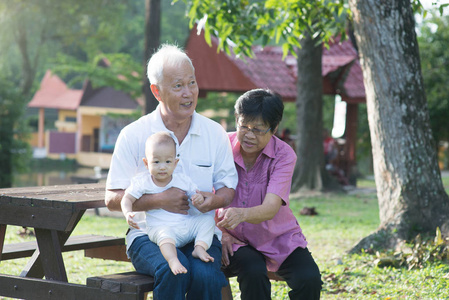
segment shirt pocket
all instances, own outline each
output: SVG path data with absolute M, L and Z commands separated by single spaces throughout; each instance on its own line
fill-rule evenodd
M 190 173 L 189 175 L 193 182 L 196 183 L 200 191 L 212 192 L 213 188 L 213 164 L 206 162 L 192 162 L 190 165 Z

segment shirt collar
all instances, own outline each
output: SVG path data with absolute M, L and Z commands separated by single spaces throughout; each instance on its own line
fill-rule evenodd
M 156 112 L 154 116 L 154 120 L 152 128 L 152 133 L 155 133 L 159 131 L 171 131 L 167 129 L 162 119 L 161 112 L 161 108 L 159 104 L 156 108 Z M 198 118 L 200 117 L 198 113 L 195 110 L 192 116 L 192 120 L 188 134 L 191 135 L 189 134 L 201 135 L 201 126 L 200 126 Z
M 272 136 L 262 152 L 262 153 L 271 158 L 275 158 L 276 155 L 275 150 L 276 143 L 275 139 L 276 139 L 275 135 L 272 135 Z
M 244 164 L 242 156 L 240 150 L 240 144 L 237 138 L 237 132 L 232 132 L 234 133 L 230 134 L 231 138 L 231 144 L 234 158 L 235 162 L 241 166 L 243 168 L 244 168 Z M 261 155 L 264 155 L 272 159 L 276 158 L 275 157 L 275 153 L 276 139 L 275 135 L 273 135 L 261 153 L 258 158 L 258 160 Z

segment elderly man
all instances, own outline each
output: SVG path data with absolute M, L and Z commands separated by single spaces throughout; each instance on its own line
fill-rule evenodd
M 205 213 L 226 206 L 232 201 L 237 183 L 237 175 L 227 134 L 219 124 L 196 113 L 195 109 L 198 99 L 198 87 L 195 76 L 195 70 L 189 57 L 178 47 L 164 44 L 152 57 L 148 64 L 148 76 L 151 86 L 151 90 L 159 104 L 155 111 L 142 117 L 124 128 L 119 135 L 113 155 L 106 185 L 106 205 L 111 210 L 120 210 L 120 202 L 131 179 L 136 173 L 146 170 L 142 159 L 145 155 L 145 142 L 147 137 L 158 131 L 169 131 L 175 137 L 179 162 L 176 172 L 184 172 L 196 183 L 205 199 L 199 210 Z M 227 282 L 221 270 L 221 252 L 220 233 L 218 229 L 208 252 L 214 258 L 214 262 L 204 262 L 199 259 L 192 257 L 193 243 L 178 249 L 178 258 L 187 269 L 187 273 L 174 275 L 171 271 L 158 246 L 149 240 L 145 233 L 137 229 L 130 229 L 127 235 L 127 253 L 138 272 L 151 275 L 155 277 L 154 299 L 212 299 L 221 299 L 221 289 Z M 172 188 L 158 194 L 145 194 L 134 203 L 133 211 L 143 211 L 160 208 L 175 213 L 186 214 L 189 207 L 185 192 L 176 188 Z

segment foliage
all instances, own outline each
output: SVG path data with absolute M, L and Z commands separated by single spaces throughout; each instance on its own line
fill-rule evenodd
M 68 56 L 61 54 L 56 58 L 51 68 L 53 72 L 63 77 L 68 77 L 72 79 L 67 83 L 72 86 L 89 79 L 94 88 L 109 86 L 128 94 L 135 98 L 140 97 L 142 93 L 142 80 L 141 73 L 137 71 L 141 69 L 141 65 L 134 60 L 129 54 L 119 53 L 114 53 L 110 54 L 102 54 L 95 56 L 91 62 L 80 61 Z
M 121 44 L 121 37 L 126 36 L 121 22 L 109 22 L 120 18 L 126 9 L 126 4 L 121 2 L 107 0 L 103 1 L 89 1 L 83 0 L 75 1 L 40 0 L 28 2 L 13 0 L 8 0 L 0 5 L 0 28 L 5 29 L 0 31 L 1 46 L 9 53 L 17 52 L 21 55 L 15 57 L 18 61 L 11 62 L 20 66 L 20 74 L 23 79 L 22 88 L 24 95 L 29 93 L 35 77 L 38 73 L 43 74 L 46 60 L 60 52 L 83 58 L 96 56 L 98 48 L 109 52 L 116 51 Z
M 24 100 L 17 88 L 0 75 L 0 104 L 0 187 L 10 187 L 12 184 L 12 173 L 13 169 L 22 170 L 26 169 L 30 156 L 30 149 L 27 143 L 25 142 L 28 132 L 25 121 L 21 116 L 23 115 L 23 104 Z
M 289 52 L 295 55 L 295 47 L 301 48 L 300 40 L 306 34 L 311 34 L 314 39 L 319 35 L 323 41 L 328 41 L 339 34 L 345 35 L 343 19 L 349 14 L 349 10 L 343 1 L 329 1 L 321 0 L 311 2 L 307 0 L 289 0 L 277 1 L 271 0 L 265 1 L 253 0 L 229 1 L 207 0 L 184 0 L 188 5 L 190 26 L 199 21 L 199 26 L 204 28 L 206 42 L 211 45 L 211 34 L 219 38 L 219 50 L 225 50 L 229 55 L 232 51 L 237 54 L 241 53 L 251 57 L 252 53 L 251 47 L 255 44 L 267 45 L 273 41 L 277 44 L 282 44 L 284 58 Z
M 213 92 L 208 92 L 205 98 L 200 98 L 198 102 L 196 110 L 200 113 L 204 113 L 210 118 L 217 122 L 219 122 L 224 119 L 226 122 L 226 124 L 233 128 L 235 119 L 234 114 L 234 108 L 235 102 L 240 95 L 241 94 L 222 92 L 223 93 Z
M 392 254 L 388 252 L 386 253 L 382 253 L 376 252 L 377 259 L 373 263 L 379 267 L 386 267 L 390 266 L 395 267 L 405 267 L 409 270 L 416 268 L 423 268 L 433 261 L 447 261 L 449 258 L 449 239 L 443 239 L 439 228 L 437 228 L 434 239 L 425 239 L 420 235 L 416 236 L 413 242 L 402 245 L 401 249 Z
M 430 18 L 426 19 L 420 29 L 421 34 L 419 37 L 419 41 L 422 70 L 429 110 L 430 122 L 434 137 L 438 141 L 449 141 L 449 120 L 447 117 L 449 114 L 449 92 L 447 88 L 447 83 L 449 80 L 449 69 L 446 67 L 449 63 L 449 54 L 446 47 L 449 43 L 449 16 L 444 16 L 440 17 L 434 14 Z

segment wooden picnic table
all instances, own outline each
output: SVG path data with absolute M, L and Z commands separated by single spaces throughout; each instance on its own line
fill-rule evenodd
M 54 186 L 32 187 L 0 189 L 0 264 L 2 259 L 2 254 L 9 245 L 4 244 L 7 225 L 13 225 L 34 228 L 37 246 L 20 276 L 0 274 L 0 295 L 5 296 L 26 299 L 136 299 L 131 297 L 127 298 L 110 293 L 101 289 L 97 289 L 83 285 L 68 283 L 62 252 L 66 251 L 109 246 L 114 243 L 124 244 L 124 238 L 109 239 L 95 236 L 90 237 L 90 241 L 74 245 L 78 242 L 68 242 L 70 236 L 87 209 L 105 207 L 104 201 L 105 185 L 101 183 L 95 184 L 81 184 Z M 17 251 L 8 254 L 12 256 L 25 253 L 17 247 Z

